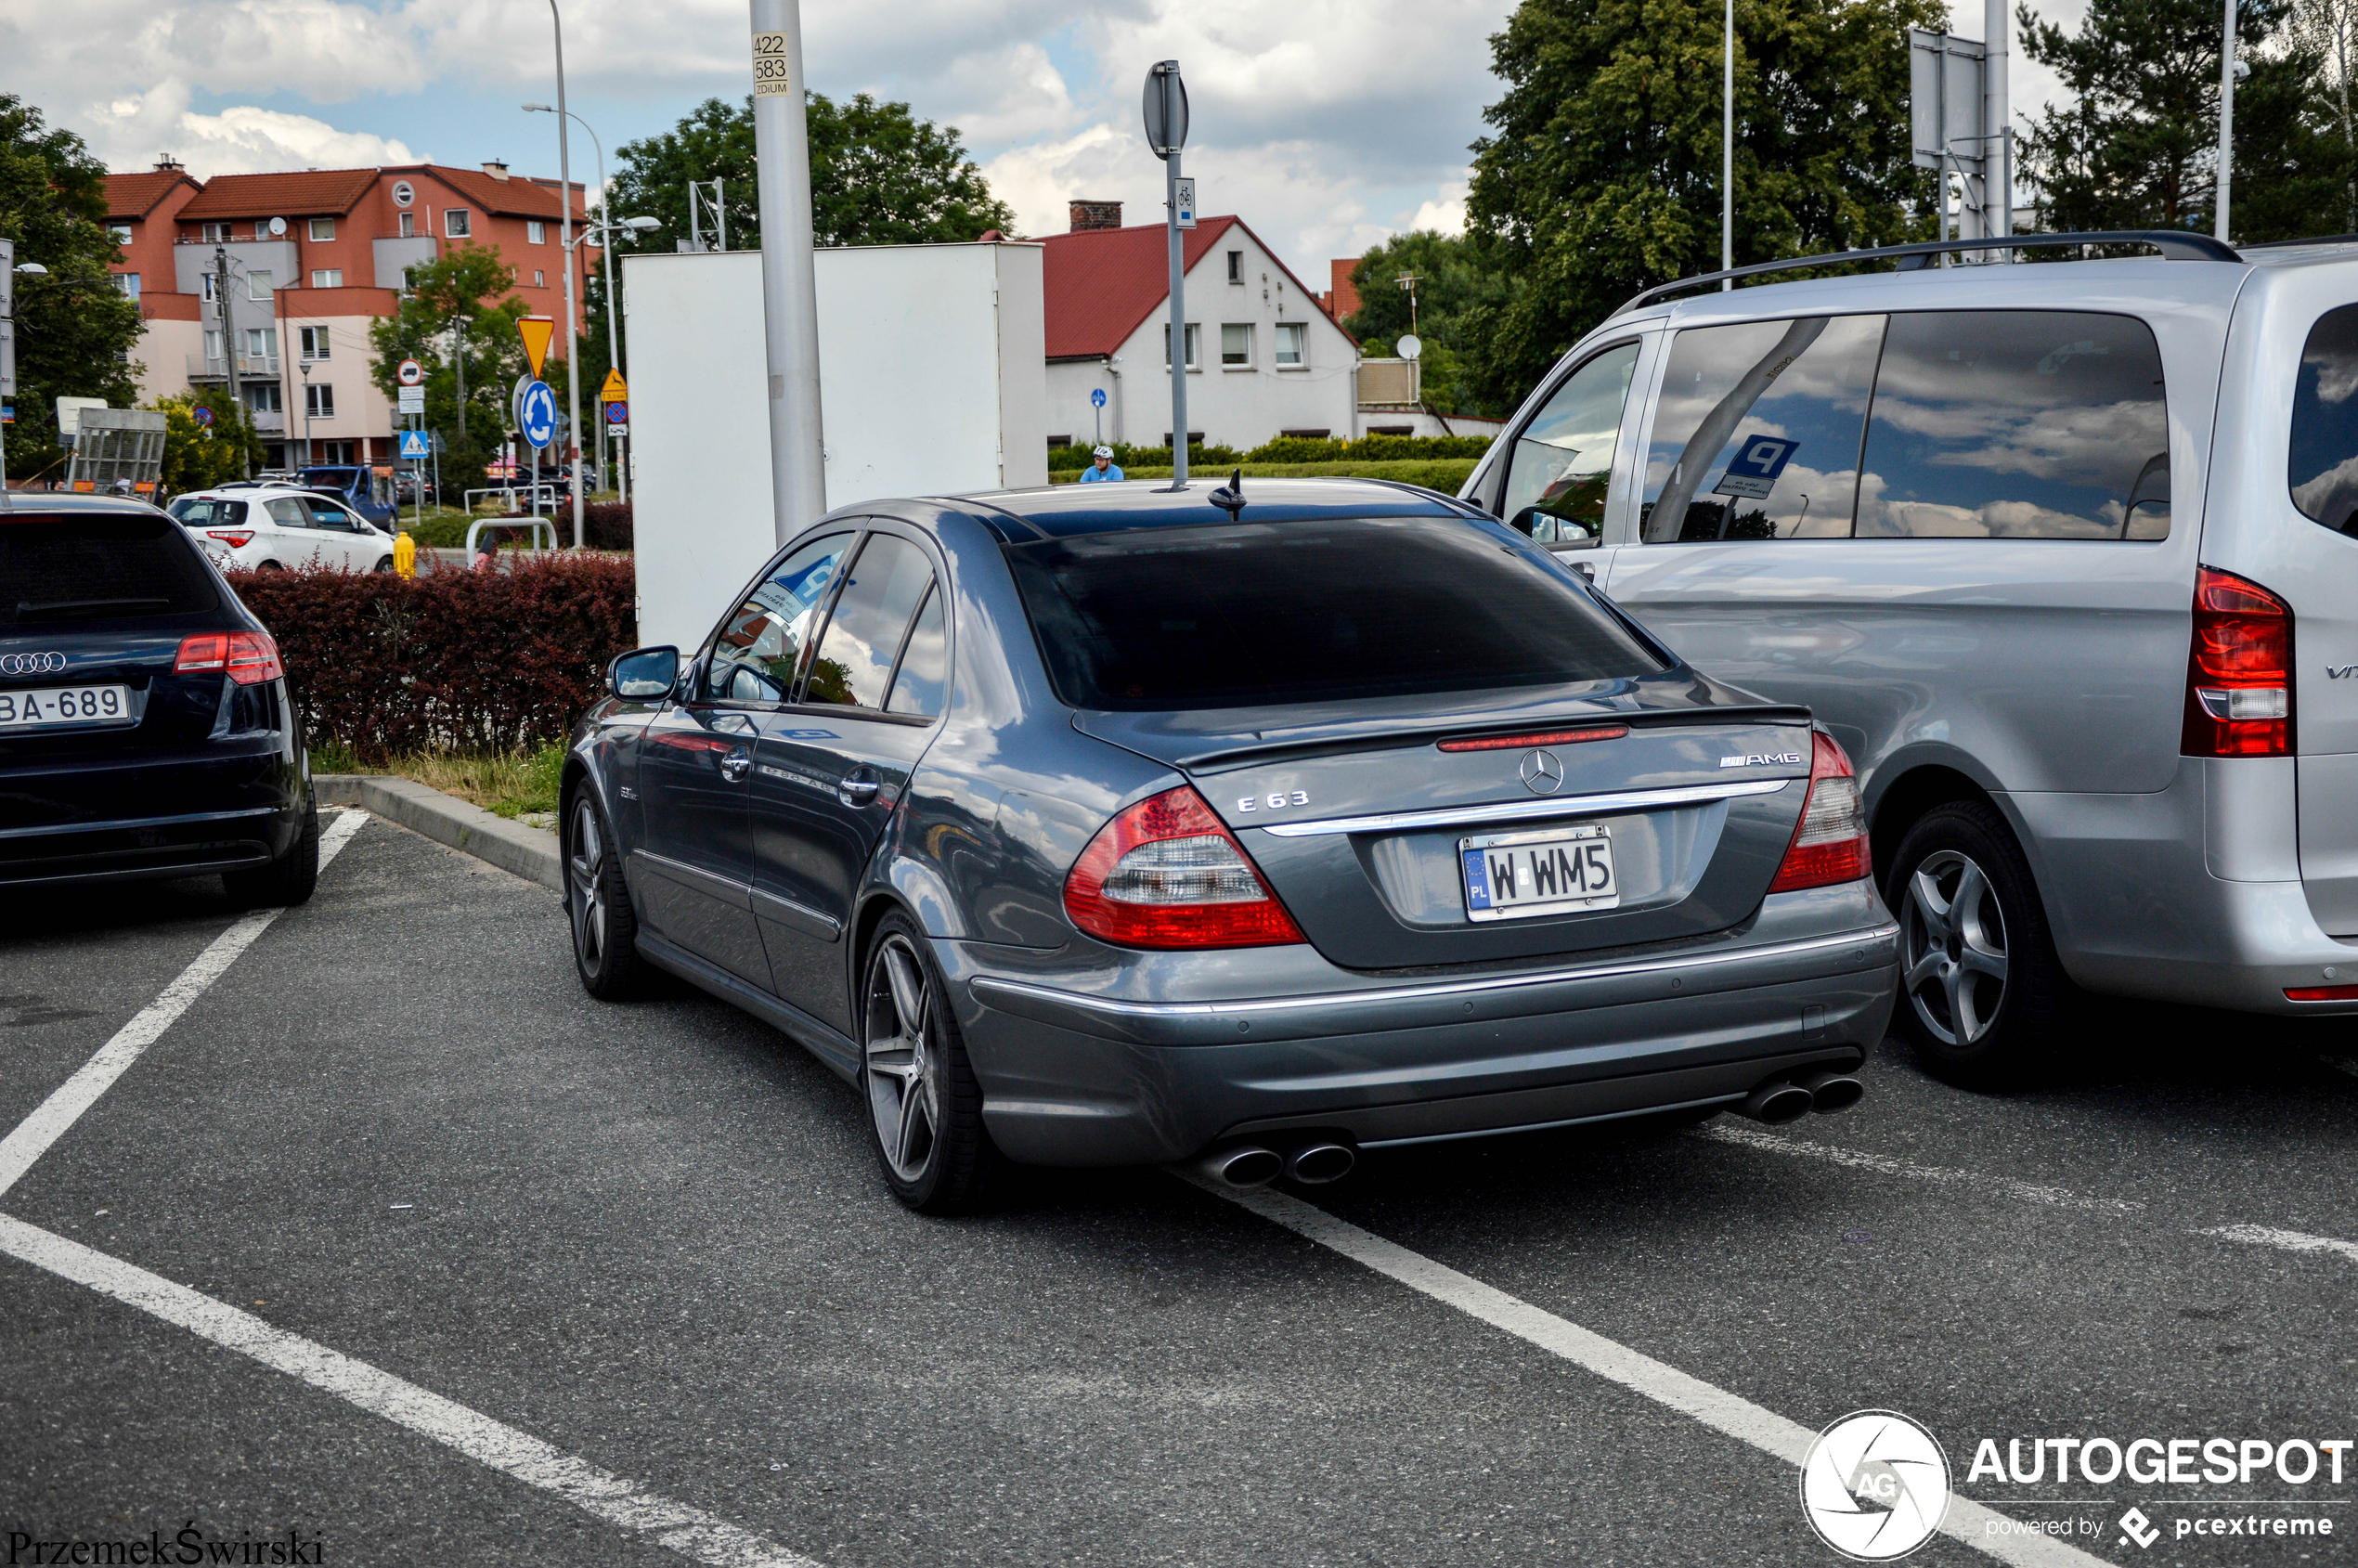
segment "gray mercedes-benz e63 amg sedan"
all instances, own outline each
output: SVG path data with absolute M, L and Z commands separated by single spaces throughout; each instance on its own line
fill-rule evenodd
M 1665 1112 L 1699 1118 L 1726 1108 L 1773 1121 L 1850 1104 L 1896 996 L 1896 928 L 1875 893 L 1849 761 L 1804 709 L 1764 703 L 1691 669 L 1556 557 L 1461 501 L 1376 481 L 1250 479 L 1180 491 L 1136 483 L 863 503 L 814 525 L 765 565 L 696 650 L 640 649 L 613 661 L 609 695 L 579 724 L 564 776 L 562 825 L 577 969 L 593 995 L 624 996 L 653 964 L 767 1019 L 820 1056 L 862 1095 L 887 1182 L 913 1207 L 952 1212 L 981 1201 L 1001 1161 L 1095 1166 L 1191 1160 L 1230 1184 L 1333 1179 L 1367 1147 Z

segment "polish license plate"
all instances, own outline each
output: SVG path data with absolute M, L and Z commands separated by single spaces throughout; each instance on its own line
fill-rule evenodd
M 1480 922 L 1611 908 L 1621 902 L 1610 836 L 1603 825 L 1592 825 L 1461 838 L 1459 848 L 1469 918 Z
M 122 684 L 59 688 L 0 691 L 0 732 L 121 722 L 133 718 L 129 689 Z

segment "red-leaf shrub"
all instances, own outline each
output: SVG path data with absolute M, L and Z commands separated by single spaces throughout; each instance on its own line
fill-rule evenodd
M 326 569 L 232 574 L 232 586 L 276 637 L 313 746 L 340 740 L 367 761 L 416 749 L 507 750 L 564 738 L 575 719 L 602 693 L 605 664 L 635 644 L 635 573 L 628 559 L 561 555 L 497 572 L 436 571 L 409 580 L 389 573 L 356 574 Z
M 627 502 L 590 502 L 584 506 L 584 541 L 587 548 L 604 551 L 630 551 L 634 546 L 632 505 Z M 570 545 L 572 541 L 570 498 L 561 493 L 552 511 L 542 514 L 554 523 L 561 544 Z M 509 513 L 496 521 L 530 518 L 530 512 Z

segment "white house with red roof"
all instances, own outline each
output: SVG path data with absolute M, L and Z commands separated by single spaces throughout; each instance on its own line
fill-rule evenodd
M 1320 306 L 1319 294 L 1309 289 L 1236 216 L 1205 216 L 1185 236 L 1188 433 L 1195 439 L 1247 450 L 1280 434 L 1354 437 L 1358 347 Z M 1165 226 L 1122 227 L 1119 203 L 1074 201 L 1069 232 L 1043 239 L 1049 445 L 1092 445 L 1101 428 L 1108 443 L 1157 447 L 1171 440 L 1168 253 Z M 1108 396 L 1102 411 L 1093 405 L 1092 393 L 1102 388 Z

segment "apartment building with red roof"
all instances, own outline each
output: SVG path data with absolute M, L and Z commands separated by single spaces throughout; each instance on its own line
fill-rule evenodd
M 395 409 L 369 374 L 369 325 L 395 314 L 408 269 L 470 244 L 494 246 L 516 273 L 516 291 L 534 313 L 563 318 L 562 198 L 557 181 L 512 176 L 501 162 L 466 170 L 433 164 L 218 176 L 200 183 L 167 159 L 149 171 L 109 175 L 110 221 L 123 250 L 113 270 L 140 303 L 145 330 L 137 350 L 142 400 L 229 380 L 232 364 L 274 468 L 314 462 L 392 462 L 395 445 Z M 595 248 L 583 242 L 576 293 L 577 318 L 586 320 L 586 282 Z M 571 195 L 577 230 L 586 215 L 586 189 L 577 182 Z M 223 266 L 229 276 L 226 301 L 219 297 Z
M 1354 434 L 1357 347 L 1291 270 L 1237 216 L 1205 216 L 1183 237 L 1190 437 L 1245 449 L 1285 434 L 1349 438 Z M 1168 244 L 1164 225 L 1121 227 L 1120 203 L 1075 200 L 1069 232 L 1044 238 L 1043 277 L 1050 444 L 1093 444 L 1100 431 L 1108 443 L 1153 446 L 1171 440 Z M 1092 393 L 1106 392 L 1106 408 L 1094 407 Z

